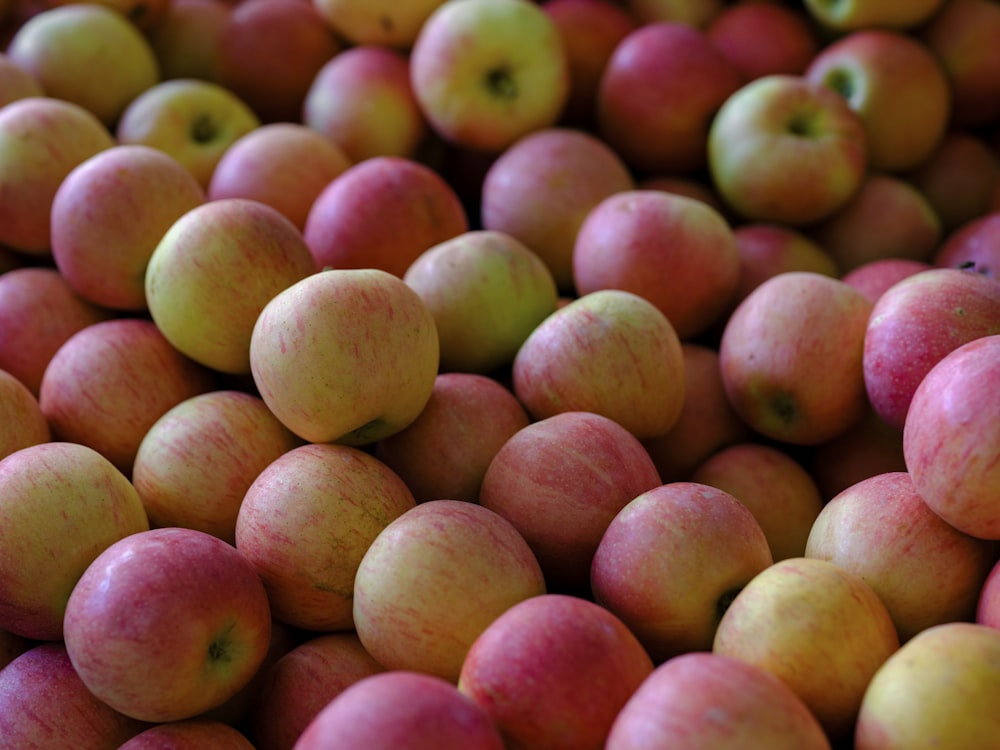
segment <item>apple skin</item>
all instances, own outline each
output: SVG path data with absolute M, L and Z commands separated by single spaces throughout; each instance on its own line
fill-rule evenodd
M 351 166 L 352 162 L 340 146 L 306 125 L 295 122 L 276 122 L 259 126 L 238 139 L 224 153 L 217 164 L 207 189 L 207 197 L 211 200 L 234 198 L 252 199 L 271 206 L 280 212 L 302 232 L 312 205 L 326 186 Z
M 928 750 L 943 743 L 951 747 L 985 748 L 996 739 L 1000 726 L 993 699 L 1000 687 L 996 665 L 1000 659 L 1000 631 L 983 625 L 965 622 L 950 622 L 927 629 L 903 645 L 873 676 L 864 696 L 854 735 L 854 747 L 858 750 Z
M 614 420 L 587 412 L 565 412 L 532 423 L 511 436 L 497 452 L 486 471 L 479 495 L 479 504 L 496 512 L 512 523 L 526 540 L 540 563 L 548 588 L 574 593 L 589 591 L 591 561 L 605 531 L 618 512 L 635 497 L 661 484 L 659 474 L 649 454 L 639 440 Z M 557 465 L 564 479 L 553 483 L 551 469 Z
M 351 47 L 362 45 L 377 45 L 407 51 L 413 44 L 422 26 L 431 14 L 445 0 L 407 0 L 403 3 L 396 0 L 312 0 L 314 5 L 337 35 L 347 41 Z
M 919 26 L 930 19 L 946 4 L 947 0 L 856 0 L 832 3 L 821 0 L 804 0 L 804 7 L 822 27 L 834 32 L 843 32 L 874 27 L 885 27 L 893 29 L 908 30 Z
M 297 628 L 320 632 L 337 632 L 351 629 L 354 581 L 360 563 L 370 544 L 388 524 L 415 506 L 413 495 L 398 476 L 367 452 L 346 446 L 330 444 L 308 444 L 295 448 L 274 459 L 251 482 L 238 509 L 235 527 L 235 545 L 262 579 L 275 617 Z
M 529 416 L 510 388 L 493 377 L 472 373 L 438 373 L 430 398 L 418 417 L 408 427 L 374 444 L 374 455 L 402 478 L 418 503 L 436 499 L 448 499 L 478 502 L 484 477 L 491 462 L 509 438 L 531 423 Z
M 1000 629 L 1000 558 L 998 558 L 991 569 L 982 585 L 977 602 L 974 622 Z
M 1000 398 L 988 387 L 984 388 L 996 374 L 1000 353 L 1000 334 L 983 336 L 961 345 L 946 355 L 930 369 L 915 391 L 903 428 L 903 450 L 907 468 L 919 493 L 932 510 L 957 529 L 981 539 L 1000 540 L 1000 520 L 995 489 L 1000 478 L 998 447 L 1000 443 Z
M 361 560 L 355 580 L 353 617 L 357 634 L 371 655 L 389 670 L 415 670 L 456 682 L 470 645 L 494 619 L 519 601 L 545 593 L 547 587 L 539 564 L 524 538 L 509 521 L 487 508 L 464 501 L 441 499 L 421 503 L 389 523 L 375 538 Z
M 97 153 L 115 145 L 115 138 L 94 114 L 78 105 L 51 97 L 25 97 L 5 105 L 0 112 L 0 190 L 6 197 L 0 204 L 0 244 L 32 257 L 47 258 L 50 254 L 50 223 L 52 202 L 59 186 L 72 169 Z
M 653 22 L 680 22 L 699 28 L 703 28 L 713 20 L 724 8 L 723 0 L 624 0 L 623 4 L 628 11 L 637 18 L 640 24 L 647 24 Z
M 377 268 L 402 277 L 409 266 L 422 252 L 439 243 L 460 235 L 471 228 L 465 208 L 454 188 L 431 168 L 415 160 L 403 157 L 381 156 L 368 159 L 352 166 L 328 184 L 317 197 L 307 217 L 303 232 L 318 268 Z
M 1000 253 L 994 239 L 1000 235 L 1000 208 L 995 211 L 990 211 L 963 224 L 947 235 L 935 252 L 931 262 L 935 267 L 958 268 L 965 268 L 1000 281 Z
M 544 747 L 553 750 L 601 750 L 617 714 L 654 668 L 649 655 L 625 624 L 605 608 L 580 597 L 551 593 L 522 600 L 497 617 L 476 639 L 464 660 L 457 688 L 483 708 L 501 732 L 508 750 L 526 750 Z
M 201 718 L 193 718 L 154 725 L 134 736 L 120 746 L 118 750 L 159 750 L 165 747 L 170 747 L 176 750 L 196 750 L 201 747 L 210 747 L 214 750 L 254 750 L 254 746 L 247 737 L 236 728 L 221 721 Z
M 419 416 L 432 391 L 439 364 L 439 341 L 433 316 L 418 294 L 401 279 L 384 270 L 370 269 L 328 269 L 308 276 L 279 293 L 265 305 L 254 326 L 250 343 L 250 361 L 253 380 L 262 398 L 281 421 L 304 440 L 359 445 L 372 444 L 408 426 Z
M 215 80 L 219 54 L 219 40 L 234 6 L 227 0 L 170 0 L 158 21 L 147 33 L 158 62 L 162 80 L 189 79 Z
M 458 690 L 455 684 L 435 675 L 409 670 L 391 670 L 362 678 L 342 691 L 320 711 L 296 741 L 293 750 L 322 750 L 333 747 L 343 750 L 493 750 L 506 750 L 499 731 L 485 710 Z
M 551 17 L 532 0 L 456 0 L 439 5 L 423 23 L 409 53 L 412 90 L 431 128 L 446 141 L 482 151 L 499 153 L 521 136 L 557 123 L 570 93 L 570 71 L 559 31 Z
M 867 137 L 863 122 L 838 93 L 797 75 L 773 74 L 748 82 L 727 98 L 713 118 L 708 135 L 707 155 L 709 172 L 714 185 L 727 206 L 745 220 L 804 226 L 826 217 L 846 203 L 859 187 L 868 167 Z
M 705 33 L 722 54 L 738 68 L 746 81 L 772 74 L 803 74 L 822 46 L 821 38 L 804 8 L 757 0 L 749 0 L 724 7 L 705 27 Z
M 136 489 L 108 460 L 90 448 L 75 443 L 47 442 L 24 448 L 0 460 L 0 549 L 4 550 L 0 563 L 0 628 L 33 640 L 60 640 L 63 636 L 63 621 L 67 598 L 86 568 L 107 547 L 122 538 L 149 528 L 148 519 Z
M 587 214 L 603 200 L 616 193 L 634 189 L 635 182 L 628 168 L 619 155 L 606 143 L 593 134 L 583 130 L 562 126 L 542 129 L 522 137 L 506 149 L 492 162 L 482 179 L 479 206 L 481 225 L 487 229 L 504 232 L 517 238 L 541 257 L 550 270 L 561 293 L 574 295 L 573 262 L 574 244 Z
M 712 652 L 745 661 L 778 677 L 794 691 L 810 709 L 834 744 L 850 737 L 868 683 L 880 666 L 899 648 L 899 640 L 888 611 L 874 590 L 859 576 L 830 562 L 813 558 L 789 558 L 772 564 L 747 583 L 732 601 L 718 625 Z
M 146 145 L 120 145 L 102 151 L 74 168 L 59 186 L 52 203 L 51 254 L 58 270 L 80 296 L 102 307 L 120 311 L 144 312 L 147 308 L 144 278 L 150 257 L 162 237 L 178 218 L 206 202 L 205 192 L 188 170 L 168 154 Z
M 535 421 L 567 411 L 590 411 L 613 419 L 642 440 L 665 435 L 679 418 L 684 402 L 684 362 L 680 340 L 666 316 L 651 302 L 633 293 L 621 290 L 600 290 L 569 301 L 537 326 L 518 351 L 512 367 L 512 385 L 514 392 Z
M 35 75 L 11 59 L 7 54 L 0 52 L 0 107 L 9 103 L 23 98 L 44 96 L 44 91 Z
M 98 4 L 108 7 L 122 14 L 133 24 L 144 33 L 148 33 L 159 24 L 169 5 L 169 0 L 97 0 Z M 75 0 L 46 0 L 50 5 L 57 6 L 70 4 Z
M 841 280 L 859 290 L 874 304 L 882 294 L 898 282 L 910 276 L 923 271 L 930 270 L 934 267 L 931 263 L 925 260 L 917 260 L 906 258 L 892 257 L 888 258 L 878 258 L 867 261 L 846 272 L 841 276 Z
M 63 643 L 56 641 L 36 644 L 0 670 L 0 742 L 4 747 L 37 750 L 56 747 L 72 747 L 81 750 L 102 750 L 115 748 L 149 727 L 149 723 L 136 720 L 115 710 L 92 694 L 75 671 Z
M 710 652 L 693 652 L 677 656 L 662 664 L 642 683 L 616 717 L 607 741 L 606 750 L 643 750 L 653 747 L 668 747 L 674 750 L 728 750 L 735 740 L 748 746 L 773 750 L 830 750 L 830 743 L 818 721 L 798 696 L 778 678 L 745 662 Z
M 764 281 L 743 300 L 726 321 L 719 346 L 720 364 L 725 390 L 735 410 L 757 434 L 789 444 L 813 445 L 828 441 L 858 422 L 868 405 L 861 365 L 866 326 L 873 305 L 862 293 L 835 278 L 812 272 L 784 272 Z
M 936 268 L 906 277 L 885 291 L 874 304 L 864 339 L 863 370 L 865 385 L 871 405 L 886 422 L 902 430 L 915 391 L 930 369 L 946 354 L 964 343 L 979 337 L 1000 332 L 1000 282 L 973 271 L 948 268 Z
M 63 639 L 74 667 L 89 690 L 114 709 L 139 720 L 160 723 L 192 718 L 225 702 L 249 682 L 265 658 L 270 644 L 271 618 L 266 592 L 251 564 L 230 544 L 198 530 L 173 527 L 137 532 L 107 547 L 89 566 L 72 591 L 66 610 Z M 190 614 L 181 620 L 170 614 L 181 610 Z
M 0 460 L 18 450 L 51 441 L 51 430 L 36 397 L 27 386 L 11 373 L 0 369 Z

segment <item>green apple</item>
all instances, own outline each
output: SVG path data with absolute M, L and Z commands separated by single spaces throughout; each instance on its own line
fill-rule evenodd
M 406 51 L 411 47 L 424 23 L 436 8 L 446 0 L 312 0 L 313 4 L 322 15 L 335 33 L 353 46 L 366 45 L 378 45 Z
M 803 4 L 813 18 L 829 31 L 840 32 L 877 27 L 900 29 L 909 29 L 917 27 L 930 19 L 942 6 L 947 4 L 947 0 L 804 0 Z

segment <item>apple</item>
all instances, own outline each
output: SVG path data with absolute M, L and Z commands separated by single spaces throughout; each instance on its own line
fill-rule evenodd
M 902 257 L 889 257 L 887 258 L 877 258 L 865 262 L 846 272 L 841 276 L 841 280 L 859 290 L 874 304 L 883 293 L 903 279 L 923 271 L 930 270 L 934 267 L 929 261 Z
M 618 714 L 608 736 L 606 750 L 645 750 L 652 747 L 668 747 L 674 750 L 726 750 L 736 743 L 773 750 L 830 750 L 830 742 L 816 718 L 799 697 L 782 681 L 768 672 L 736 659 L 709 652 L 691 652 L 679 655 L 658 666 L 641 684 Z
M 234 6 L 226 0 L 169 0 L 160 17 L 147 34 L 160 68 L 161 80 L 190 79 L 215 80 L 220 52 L 219 40 Z
M 539 564 L 524 538 L 508 520 L 484 506 L 459 500 L 441 499 L 418 504 L 389 523 L 373 540 L 361 560 L 354 583 L 353 617 L 356 631 L 367 651 L 388 670 L 413 670 L 456 682 L 470 646 L 488 625 L 517 602 L 545 593 L 547 587 Z
M 353 628 L 352 613 L 354 581 L 360 561 L 374 539 L 389 523 L 416 505 L 413 496 L 402 480 L 384 464 L 365 451 L 343 445 L 309 444 L 292 449 L 276 458 L 252 480 L 238 509 L 235 526 L 235 545 L 264 582 L 275 618 L 298 628 L 321 632 L 345 631 Z
M 122 14 L 141 31 L 147 33 L 157 26 L 166 12 L 170 0 L 95 0 L 98 4 L 108 7 Z M 59 6 L 71 3 L 75 0 L 45 0 L 51 5 Z
M 0 245 L 34 257 L 47 258 L 50 254 L 50 223 L 52 202 L 58 187 L 73 168 L 99 152 L 115 145 L 115 139 L 101 121 L 90 111 L 69 101 L 47 96 L 35 96 L 16 100 L 0 108 L 0 192 L 6 197 L 0 204 Z
M 161 80 L 158 62 L 150 42 L 137 25 L 120 11 L 103 4 L 70 2 L 54 5 L 31 17 L 19 27 L 7 45 L 6 53 L 9 58 L 34 75 L 47 96 L 74 103 L 89 111 L 107 127 L 113 128 L 124 110 L 133 99 Z
M 49 442 L 51 435 L 50 428 L 36 396 L 27 386 L 11 373 L 0 369 L 0 460 L 15 451 L 37 444 Z
M 1000 659 L 1000 631 L 976 623 L 950 622 L 927 629 L 906 643 L 884 663 L 872 678 L 864 695 L 854 735 L 854 747 L 858 750 L 883 750 L 890 748 L 921 750 L 938 746 L 980 748 L 994 742 L 1000 727 L 993 699 L 1000 687 L 996 665 Z
M 876 593 L 860 576 L 826 560 L 800 557 L 780 560 L 759 573 L 741 589 L 721 617 L 712 648 L 714 653 L 740 660 L 771 673 L 788 685 L 810 709 L 834 744 L 850 737 L 867 685 L 881 665 L 899 649 L 899 640 L 889 612 Z
M 191 718 L 158 724 L 150 727 L 137 734 L 120 746 L 118 750 L 158 750 L 166 746 L 175 748 L 194 747 L 210 747 L 214 750 L 254 750 L 254 746 L 245 735 L 236 728 L 218 720 L 199 718 Z
M 313 76 L 305 95 L 299 116 L 304 124 L 317 131 L 338 145 L 354 164 L 375 156 L 416 157 L 427 135 L 428 125 L 411 88 L 409 59 L 405 53 L 385 46 L 370 44 L 348 48 L 329 59 Z
M 721 318 L 729 307 L 740 277 L 740 257 L 730 225 L 720 213 L 702 201 L 658 190 L 639 189 L 617 193 L 606 198 L 588 212 L 577 234 L 572 256 L 573 279 L 577 293 L 583 295 L 603 289 L 619 289 L 634 293 L 653 303 L 666 316 L 681 340 L 690 340 L 703 333 Z
M 562 294 L 575 294 L 573 271 L 574 245 L 580 228 L 588 213 L 603 200 L 614 194 L 633 189 L 636 183 L 624 161 L 608 144 L 590 132 L 575 128 L 560 126 L 538 130 L 519 139 L 503 151 L 490 165 L 483 176 L 479 193 L 479 217 L 483 228 L 507 233 L 523 242 L 545 262 Z
M 570 69 L 558 27 L 548 14 L 533 0 L 453 0 L 439 5 L 422 24 L 409 53 L 412 90 L 431 129 L 447 141 L 486 152 L 500 152 L 520 137 L 536 130 L 556 124 L 569 97 Z
M 40 82 L 33 73 L 10 58 L 6 53 L 0 52 L 0 107 L 9 103 L 24 98 L 45 96 Z
M 914 392 L 933 365 L 959 345 L 985 335 L 999 333 L 998 320 L 1000 313 L 1000 282 L 971 270 L 948 268 L 932 268 L 906 277 L 882 293 L 874 304 L 864 337 L 863 376 L 870 403 L 882 419 L 899 429 L 903 427 Z
M 51 208 L 51 254 L 60 273 L 80 296 L 102 307 L 121 311 L 144 312 L 147 308 L 144 279 L 148 262 L 161 238 L 178 218 L 206 201 L 205 191 L 185 167 L 165 152 L 145 145 L 118 145 L 100 152 L 73 168 L 57 189 Z
M 434 245 L 457 236 L 468 230 L 470 225 L 464 206 L 454 188 L 435 170 L 409 157 L 376 156 L 352 166 L 331 181 L 316 198 L 308 214 L 303 233 L 318 268 L 377 268 L 401 277 L 417 256 Z
M 832 439 L 859 421 L 868 405 L 861 368 L 865 334 L 872 303 L 860 292 L 836 278 L 813 272 L 784 272 L 765 281 L 752 291 L 731 314 L 724 327 L 719 347 L 720 365 L 725 390 L 735 410 L 754 431 L 768 438 L 795 445 L 815 445 Z
M 145 296 L 150 314 L 158 329 L 178 351 L 212 370 L 234 374 L 249 374 L 251 335 L 258 317 L 274 296 L 316 272 L 315 262 L 300 230 L 278 209 L 250 198 L 216 198 L 187 211 L 169 226 L 151 253 L 144 277 Z
M 151 426 L 139 444 L 132 470 L 132 481 L 141 498 L 152 525 L 160 527 L 175 526 L 198 529 L 234 544 L 237 517 L 245 495 L 255 478 L 276 459 L 299 445 L 300 441 L 274 416 L 259 397 L 243 391 L 214 390 L 186 399 L 170 409 Z
M 510 521 L 528 543 L 540 563 L 548 588 L 573 593 L 589 591 L 591 561 L 605 531 L 618 512 L 637 496 L 662 484 L 658 471 L 642 443 L 616 421 L 590 412 L 564 412 L 532 423 L 512 435 L 497 452 L 486 471 L 479 494 L 478 503 Z
M 620 154 L 633 170 L 643 173 L 666 172 L 695 173 L 706 166 L 706 145 L 710 123 L 719 108 L 741 85 L 743 78 L 738 68 L 719 51 L 703 30 L 686 23 L 661 21 L 642 24 L 619 42 L 606 64 L 597 93 L 597 132 Z
M 623 0 L 623 5 L 642 25 L 658 22 L 680 22 L 699 28 L 703 28 L 713 20 L 724 8 L 724 0 Z
M 302 232 L 313 204 L 328 184 L 351 166 L 351 160 L 340 146 L 309 126 L 296 122 L 275 122 L 257 127 L 239 138 L 225 151 L 214 169 L 207 190 L 207 197 L 211 200 L 234 198 L 252 199 L 276 208 Z
M 558 292 L 552 273 L 542 259 L 523 243 L 505 232 L 490 230 L 470 230 L 434 246 L 421 253 L 405 271 L 403 281 L 418 294 L 434 318 L 440 343 L 440 370 L 488 374 L 510 366 L 520 347 L 535 328 L 557 308 Z
M 995 211 L 989 211 L 961 225 L 946 236 L 934 253 L 931 262 L 935 267 L 958 268 L 970 270 L 1000 281 L 1000 254 L 995 238 L 1000 235 L 1000 207 Z
M 708 180 L 704 175 L 699 175 L 654 173 L 650 175 L 639 177 L 635 185 L 639 189 L 659 190 L 700 200 L 713 208 L 729 220 L 734 219 Z
M 826 217 L 845 204 L 859 188 L 868 168 L 867 137 L 863 121 L 839 94 L 800 75 L 772 74 L 746 83 L 726 99 L 710 123 L 707 147 L 708 167 L 713 184 L 728 207 L 745 220 L 804 226 Z
M 705 27 L 705 33 L 722 54 L 738 68 L 746 81 L 773 74 L 802 75 L 822 47 L 822 38 L 814 26 L 811 18 L 803 7 L 758 0 L 746 0 L 724 7 Z
M 439 340 L 433 315 L 419 295 L 400 278 L 379 269 L 329 269 L 312 274 L 281 291 L 266 304 L 257 319 L 250 339 L 250 361 L 253 380 L 266 404 L 285 425 L 303 439 L 312 442 L 340 442 L 351 445 L 371 444 L 403 429 L 417 418 L 429 399 L 439 366 Z
M 259 126 L 261 121 L 252 109 L 232 91 L 208 80 L 187 78 L 165 80 L 148 88 L 131 101 L 119 119 L 114 133 L 119 144 L 144 144 L 164 151 L 188 168 L 203 188 L 207 189 L 216 165 L 224 152 L 239 138 Z
M 378 45 L 405 51 L 412 46 L 422 26 L 431 14 L 445 0 L 351 0 L 312 0 L 313 4 L 338 36 L 346 40 L 351 47 L 363 45 Z
M 919 26 L 933 17 L 949 0 L 848 0 L 844 2 L 829 2 L 825 0 L 804 0 L 804 7 L 823 28 L 835 32 L 846 32 L 852 30 L 879 27 L 908 30 Z
M 610 522 L 593 556 L 590 573 L 593 600 L 613 612 L 632 630 L 657 664 L 685 652 L 711 650 L 715 630 L 730 601 L 744 585 L 773 562 L 766 535 L 748 507 L 727 492 L 710 486 L 687 481 L 666 483 L 642 493 L 626 504 Z
M 993 540 L 1000 539 L 1000 516 L 997 512 L 998 450 L 1000 443 L 1000 400 L 990 387 L 984 387 L 996 373 L 1000 355 L 1000 333 L 982 336 L 959 346 L 947 354 L 930 369 L 916 388 L 903 426 L 903 449 L 906 466 L 920 495 L 933 511 L 957 529 L 975 537 Z
M 977 602 L 974 621 L 981 624 L 1000 629 L 1000 558 L 993 565 L 983 582 Z
M 622 621 L 603 607 L 580 597 L 551 593 L 522 600 L 498 616 L 476 639 L 464 660 L 457 688 L 483 708 L 503 735 L 507 750 L 526 750 L 545 747 L 555 750 L 603 750 L 611 726 L 622 707 L 653 670 L 653 663 L 640 642 Z
M 505 743 L 486 711 L 458 690 L 456 685 L 436 675 L 407 670 L 392 670 L 364 677 L 342 691 L 319 712 L 294 743 L 293 750 L 322 750 L 333 747 L 343 750 L 377 750 L 381 748 L 400 750 L 505 750 Z
M 628 291 L 609 289 L 596 291 L 576 298 L 563 305 L 538 325 L 521 346 L 513 362 L 512 385 L 514 392 L 535 421 L 567 411 L 590 411 L 615 420 L 642 441 L 666 434 L 679 418 L 684 402 L 684 359 L 680 341 L 670 321 L 652 302 Z

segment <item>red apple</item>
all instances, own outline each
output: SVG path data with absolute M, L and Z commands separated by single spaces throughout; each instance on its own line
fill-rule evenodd
M 51 439 L 51 430 L 34 393 L 21 381 L 8 371 L 0 369 L 0 460 L 20 449 L 47 442 Z
M 900 281 L 917 273 L 933 268 L 932 264 L 925 260 L 916 260 L 909 258 L 890 257 L 886 258 L 878 258 L 865 262 L 846 272 L 841 276 L 841 280 L 859 290 L 874 304 L 883 293 Z
M 995 211 L 990 211 L 963 224 L 947 235 L 935 252 L 932 260 L 933 266 L 942 267 L 967 269 L 1000 281 L 1000 246 L 996 239 L 1000 234 L 1000 207 Z
M 219 41 L 234 6 L 229 0 L 169 0 L 157 22 L 147 33 L 159 66 L 163 80 L 191 78 L 213 81 L 216 77 L 220 48 Z
M 759 0 L 746 0 L 725 7 L 706 25 L 705 32 L 721 53 L 737 67 L 747 81 L 771 74 L 802 74 L 821 48 L 822 41 L 807 12 L 801 7 Z
M 176 750 L 195 749 L 201 747 L 210 747 L 214 750 L 254 750 L 254 746 L 245 735 L 236 728 L 221 721 L 201 718 L 200 717 L 157 724 L 139 733 L 120 746 L 118 750 L 159 750 L 165 747 L 170 747 Z

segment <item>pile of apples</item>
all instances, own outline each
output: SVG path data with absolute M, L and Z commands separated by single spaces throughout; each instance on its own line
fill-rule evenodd
M 13 749 L 544 750 L 999 748 L 1000 730 L 1000 3 L 976 0 L 0 0 L 0 747 Z

